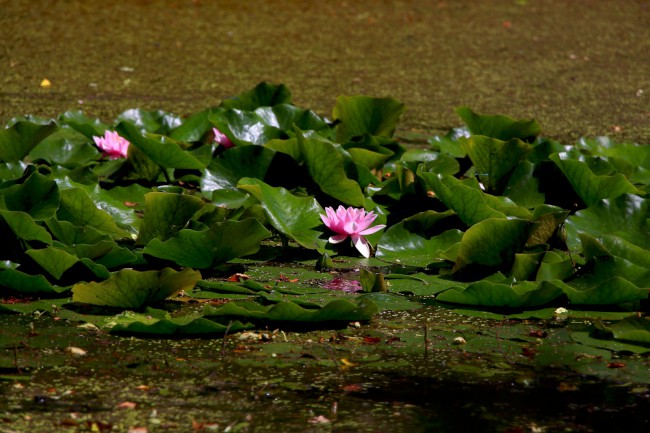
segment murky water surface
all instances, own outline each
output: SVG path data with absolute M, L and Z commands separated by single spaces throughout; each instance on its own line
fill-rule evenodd
M 50 317 L 0 316 L 2 367 L 5 381 L 0 381 L 1 416 L 8 431 L 44 432 L 65 426 L 71 431 L 122 431 L 144 426 L 150 431 L 204 431 L 369 432 L 485 431 L 489 432 L 538 431 L 645 431 L 650 422 L 650 377 L 628 381 L 620 377 L 602 378 L 599 359 L 578 369 L 528 366 L 505 324 L 483 319 L 470 319 L 445 310 L 429 308 L 415 312 L 388 313 L 360 327 L 304 333 L 273 331 L 232 335 L 224 339 L 197 339 L 165 340 L 118 337 Z M 497 327 L 502 329 L 502 342 L 478 351 L 468 346 L 453 346 L 451 336 L 464 335 L 471 341 Z M 418 325 L 423 317 L 428 319 L 426 350 L 424 329 Z M 647 369 L 647 357 L 636 359 Z M 71 347 L 83 350 L 85 354 L 76 354 Z

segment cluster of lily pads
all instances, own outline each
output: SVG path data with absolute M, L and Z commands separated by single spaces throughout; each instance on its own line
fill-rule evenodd
M 607 138 L 583 139 L 568 146 L 541 136 L 538 122 L 477 114 L 465 106 L 456 110 L 466 126 L 429 139 L 426 146 L 405 146 L 393 135 L 405 106 L 392 98 L 338 96 L 330 120 L 292 104 L 291 93 L 285 86 L 262 83 L 243 94 L 185 118 L 161 111 L 127 110 L 109 125 L 78 112 L 65 112 L 56 119 L 15 118 L 0 133 L 0 228 L 3 244 L 0 254 L 0 311 L 12 311 L 11 298 L 70 298 L 73 303 L 140 310 L 176 295 L 209 291 L 246 295 L 248 300 L 207 307 L 198 315 L 173 320 L 162 310 L 149 311 L 147 322 L 138 326 L 178 326 L 188 332 L 222 332 L 225 322 L 234 330 L 248 326 L 230 319 L 296 321 L 366 320 L 379 310 L 374 300 L 360 294 L 319 303 L 270 296 L 279 289 L 251 280 L 225 281 L 235 263 L 293 260 L 298 257 L 322 270 L 334 266 L 333 258 L 359 255 L 345 240 L 349 235 L 364 257 L 353 263 L 362 268 L 361 290 L 436 296 L 438 302 L 484 308 L 522 309 L 551 305 L 609 305 L 635 310 L 644 308 L 650 285 L 650 228 L 648 190 L 650 183 L 650 147 L 634 144 L 614 144 Z M 401 289 L 400 280 L 421 283 L 417 289 Z M 106 156 L 109 140 L 121 140 Z M 313 288 L 306 291 L 315 294 L 327 289 Z M 295 287 L 284 294 L 301 294 Z

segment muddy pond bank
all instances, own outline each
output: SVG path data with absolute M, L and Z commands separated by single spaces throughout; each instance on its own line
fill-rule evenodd
M 217 104 L 222 99 L 241 93 L 263 80 L 286 84 L 293 91 L 296 104 L 328 115 L 339 94 L 391 95 L 408 105 L 400 129 L 428 134 L 444 132 L 461 123 L 452 108 L 465 104 L 480 112 L 507 114 L 518 118 L 535 117 L 542 125 L 544 134 L 569 142 L 581 136 L 609 135 L 620 141 L 650 142 L 650 1 L 640 0 L 614 2 L 521 0 L 473 1 L 334 1 L 325 3 L 290 1 L 192 1 L 48 2 L 1 1 L 0 23 L 0 120 L 27 113 L 51 118 L 66 110 L 80 110 L 108 121 L 127 108 L 161 109 L 183 115 Z M 45 78 L 52 84 L 48 87 L 40 87 Z

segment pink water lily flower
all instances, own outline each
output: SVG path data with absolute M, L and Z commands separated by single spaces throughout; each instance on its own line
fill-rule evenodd
M 128 148 L 130 144 L 128 140 L 118 135 L 118 133 L 113 131 L 106 131 L 104 137 L 93 136 L 93 139 L 98 147 L 103 152 L 104 156 L 108 156 L 110 159 L 125 158 L 127 155 Z
M 222 146 L 226 149 L 234 147 L 234 145 L 230 139 L 224 134 L 220 132 L 217 128 L 212 128 L 214 135 L 215 142 Z
M 370 257 L 370 245 L 363 235 L 370 235 L 382 229 L 385 225 L 370 226 L 377 217 L 372 211 L 367 212 L 363 209 L 350 207 L 346 208 L 340 205 L 336 211 L 330 206 L 325 209 L 327 215 L 319 215 L 327 227 L 337 234 L 329 238 L 329 242 L 334 244 L 342 242 L 350 236 L 354 245 L 361 254 L 366 258 Z

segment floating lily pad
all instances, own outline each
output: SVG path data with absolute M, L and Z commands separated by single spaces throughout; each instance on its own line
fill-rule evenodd
M 78 283 L 72 289 L 73 294 L 72 301 L 76 302 L 101 306 L 129 309 L 138 309 L 148 305 L 157 303 L 184 290 L 190 291 L 201 278 L 200 272 L 190 269 L 185 269 L 179 272 L 169 268 L 165 268 L 159 271 L 140 271 L 125 269 L 117 272 L 105 281 L 100 282 Z
M 208 306 L 204 307 L 203 315 L 207 317 L 217 317 L 221 320 L 231 318 L 241 318 L 245 320 L 261 320 L 279 322 L 291 322 L 295 323 L 302 322 L 306 323 L 363 321 L 371 319 L 378 310 L 377 304 L 368 299 L 359 300 L 356 304 L 341 298 L 330 302 L 318 309 L 306 309 L 293 302 L 283 302 L 268 306 L 263 306 L 259 304 L 250 302 L 232 302 L 218 308 Z

